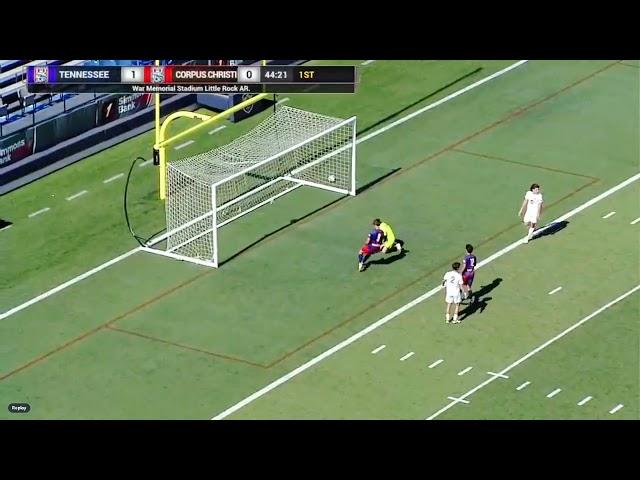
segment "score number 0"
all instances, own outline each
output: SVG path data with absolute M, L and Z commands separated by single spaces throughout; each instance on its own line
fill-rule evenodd
M 260 67 L 256 66 L 238 66 L 237 75 L 238 79 L 238 83 L 260 83 Z

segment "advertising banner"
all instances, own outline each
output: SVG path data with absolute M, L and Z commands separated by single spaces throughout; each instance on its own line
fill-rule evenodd
M 21 160 L 34 153 L 35 141 L 34 128 L 29 128 L 0 139 L 0 168 L 4 167 L 14 162 Z
M 151 105 L 153 96 L 151 93 L 138 93 L 129 95 L 121 95 L 98 101 L 97 116 L 97 125 L 103 125 L 110 122 L 136 113 Z

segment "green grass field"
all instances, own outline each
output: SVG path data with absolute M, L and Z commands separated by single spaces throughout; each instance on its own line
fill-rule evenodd
M 526 232 L 516 215 L 526 188 L 535 181 L 543 187 L 548 223 L 640 172 L 640 71 L 637 61 L 531 61 L 357 145 L 358 196 L 349 198 L 310 188 L 299 189 L 223 228 L 219 234 L 222 268 L 211 269 L 139 252 L 13 314 L 0 316 L 0 403 L 28 402 L 33 410 L 24 416 L 2 410 L 1 419 L 210 419 L 437 286 L 451 262 L 461 258 L 465 243 L 474 243 L 479 260 L 505 252 L 478 270 L 474 286 L 481 298 L 458 325 L 445 325 L 442 292 L 437 293 L 259 395 L 224 418 L 251 419 L 297 418 L 453 419 L 640 419 L 640 291 L 609 304 L 640 284 L 640 215 L 640 182 L 633 181 L 571 217 L 556 232 L 504 252 Z M 0 312 L 5 312 L 138 246 L 127 231 L 122 209 L 124 177 L 104 181 L 127 171 L 135 156 L 150 158 L 153 132 L 148 132 L 0 198 L 0 213 L 14 225 L 0 232 L 3 274 L 0 278 Z M 344 118 L 357 115 L 360 138 L 514 63 L 514 61 L 378 61 L 361 67 L 361 83 L 355 95 L 289 95 L 288 105 Z M 136 231 L 146 237 L 164 228 L 164 208 L 158 198 L 156 167 L 134 166 L 128 209 Z M 365 273 L 358 273 L 356 254 L 374 216 L 386 219 L 407 244 L 406 257 L 379 257 Z M 210 135 L 205 128 L 190 146 L 170 154 L 170 161 L 221 145 L 254 127 L 269 111 Z M 519 363 L 522 358 L 585 318 L 585 322 Z M 359 65 L 363 60 L 318 63 Z M 73 200 L 65 199 L 85 189 L 87 193 Z M 176 121 L 176 131 L 192 124 Z

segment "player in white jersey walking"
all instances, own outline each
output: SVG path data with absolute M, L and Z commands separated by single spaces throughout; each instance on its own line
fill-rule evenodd
M 445 314 L 446 323 L 460 323 L 458 317 L 461 300 L 461 289 L 463 285 L 463 280 L 462 275 L 459 273 L 460 265 L 459 261 L 452 264 L 452 270 L 444 274 L 443 281 L 443 285 L 445 288 L 446 315 Z M 451 322 L 450 310 L 452 305 L 454 305 L 453 321 Z
M 525 239 L 525 243 L 528 243 L 532 238 L 543 211 L 543 198 L 538 184 L 534 183 L 526 193 L 518 215 L 522 220 L 528 229 L 527 237 Z

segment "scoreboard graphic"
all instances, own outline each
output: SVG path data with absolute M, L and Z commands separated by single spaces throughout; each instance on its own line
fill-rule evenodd
M 358 84 L 356 66 L 155 66 L 113 67 L 78 66 L 61 66 L 36 67 L 30 66 L 27 70 L 27 83 L 28 91 L 34 93 L 52 93 L 63 92 L 86 93 L 207 93 L 232 94 L 283 93 L 355 93 Z

